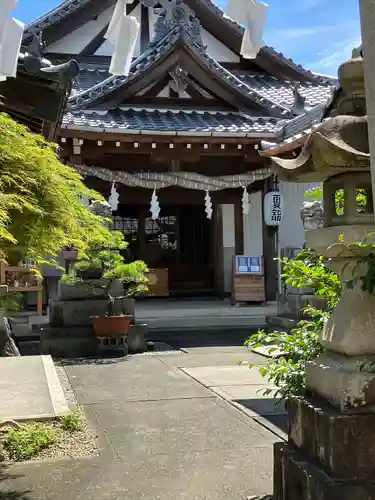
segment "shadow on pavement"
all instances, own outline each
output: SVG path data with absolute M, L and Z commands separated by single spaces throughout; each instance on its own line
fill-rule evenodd
M 258 329 L 229 329 L 221 331 L 215 330 L 185 330 L 163 331 L 148 331 L 148 340 L 162 342 L 170 345 L 178 349 L 204 347 L 243 347 L 246 339 Z
M 285 433 L 288 433 L 288 425 L 287 414 L 284 407 L 276 404 L 279 400 L 272 398 L 264 398 L 260 399 L 256 399 L 236 400 L 235 403 L 242 406 L 256 414 L 254 417 L 255 421 L 258 418 L 265 420 Z
M 110 365 L 130 361 L 132 357 L 125 356 L 121 354 L 110 352 L 106 354 L 95 357 L 89 358 L 64 358 L 57 360 L 62 362 L 62 364 L 66 366 L 79 365 Z
M 31 497 L 29 495 L 30 491 L 5 490 L 2 483 L 5 481 L 10 482 L 19 478 L 23 476 L 19 474 L 14 474 L 9 472 L 9 466 L 2 464 L 0 464 L 0 500 L 31 500 Z

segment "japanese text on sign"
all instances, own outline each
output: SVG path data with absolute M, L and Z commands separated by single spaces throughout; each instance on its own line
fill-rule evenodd
M 264 211 L 265 223 L 270 226 L 279 226 L 283 219 L 283 198 L 281 193 L 277 191 L 273 191 L 265 195 L 264 202 Z

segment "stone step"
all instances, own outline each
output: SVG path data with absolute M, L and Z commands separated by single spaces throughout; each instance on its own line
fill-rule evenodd
M 291 317 L 279 315 L 266 316 L 266 321 L 268 328 L 282 331 L 286 332 L 297 326 L 301 318 L 298 319 Z
M 0 358 L 0 370 L 2 383 L 0 385 L 0 414 L 2 419 L 19 421 L 26 420 L 41 420 L 62 416 L 70 411 L 52 359 L 50 356 L 18 356 L 16 357 Z

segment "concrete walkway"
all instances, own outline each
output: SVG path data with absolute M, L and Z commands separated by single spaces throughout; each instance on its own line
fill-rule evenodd
M 142 355 L 119 359 L 73 362 L 65 367 L 79 402 L 83 406 L 91 424 L 97 432 L 101 456 L 90 459 L 34 463 L 0 469 L 0 498 L 30 500 L 92 500 L 244 500 L 250 495 L 272 492 L 272 444 L 280 438 L 255 419 L 260 417 L 253 408 L 249 414 L 246 404 L 239 409 L 227 401 L 236 399 L 235 388 L 252 387 L 247 394 L 241 393 L 241 397 L 257 399 L 255 388 L 264 385 L 258 371 L 235 365 L 238 360 L 261 363 L 265 360 L 241 347 L 223 346 L 186 348 L 184 353 L 178 352 L 166 354 Z

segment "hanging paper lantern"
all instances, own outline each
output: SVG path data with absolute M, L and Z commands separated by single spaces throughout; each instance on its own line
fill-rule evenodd
M 205 200 L 205 211 L 208 219 L 212 219 L 212 212 L 213 214 L 211 198 L 209 192 L 210 191 L 206 191 Z
M 118 209 L 119 201 L 119 195 L 116 189 L 115 184 L 116 183 L 112 183 L 111 192 L 108 202 L 113 212 L 114 212 Z
M 246 187 L 243 187 L 242 206 L 242 211 L 243 215 L 249 215 L 250 205 L 250 197 Z
M 151 215 L 153 220 L 157 220 L 159 218 L 160 212 L 160 207 L 158 199 L 155 188 L 153 191 L 153 193 L 151 198 L 151 202 L 150 209 Z

